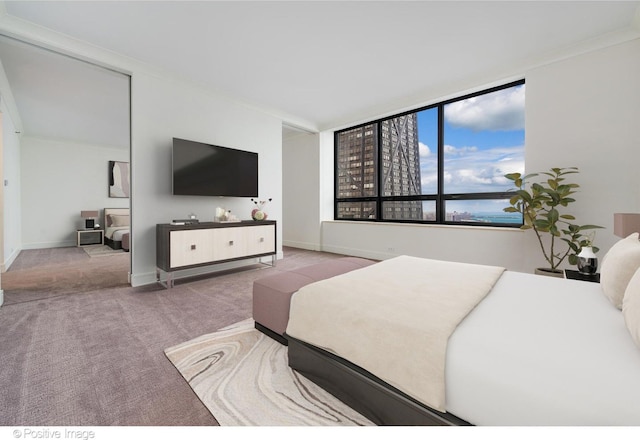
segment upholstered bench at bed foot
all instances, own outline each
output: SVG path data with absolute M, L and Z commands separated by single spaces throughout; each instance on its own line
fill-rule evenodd
M 129 233 L 125 233 L 122 237 L 122 249 L 127 252 L 129 252 L 130 248 L 130 235 Z
M 349 272 L 356 269 L 368 266 L 376 262 L 358 257 L 344 257 L 268 276 L 254 281 L 253 288 L 253 317 L 256 328 L 285 345 L 287 344 L 284 334 L 289 320 L 289 309 L 291 296 L 301 288 L 311 283 Z

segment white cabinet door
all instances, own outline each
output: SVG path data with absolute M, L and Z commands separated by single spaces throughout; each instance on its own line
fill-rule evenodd
M 252 226 L 245 228 L 247 231 L 247 246 L 246 250 L 248 255 L 264 254 L 265 253 L 274 252 L 275 248 L 275 225 L 262 225 L 260 226 Z
M 246 250 L 246 235 L 245 228 L 235 227 L 230 227 L 226 228 L 214 229 L 215 235 L 216 248 L 214 252 L 216 260 L 224 260 L 242 257 L 246 255 L 245 248 Z
M 257 226 L 234 227 L 228 227 L 205 229 L 177 230 L 170 232 L 170 268 L 177 268 L 192 265 L 204 264 L 262 254 L 273 253 L 275 249 L 275 225 L 255 225 Z
M 192 230 L 170 231 L 170 267 L 173 268 L 210 262 L 215 260 L 215 256 L 216 244 L 214 238 L 213 229 L 196 229 Z

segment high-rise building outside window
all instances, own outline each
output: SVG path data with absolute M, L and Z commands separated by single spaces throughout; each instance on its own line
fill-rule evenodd
M 503 208 L 509 205 L 511 182 L 504 178 L 505 173 L 524 172 L 524 133 L 525 85 L 523 80 L 426 107 L 336 132 L 335 139 L 335 219 L 355 220 L 512 226 L 519 226 L 522 222 L 522 215 L 504 213 Z

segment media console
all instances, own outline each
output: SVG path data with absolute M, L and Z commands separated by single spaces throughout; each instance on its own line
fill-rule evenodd
M 272 266 L 276 263 L 276 221 L 268 220 L 258 221 L 251 220 L 231 223 L 217 222 L 210 222 L 180 225 L 168 224 L 156 224 L 156 277 L 158 282 L 168 288 L 173 287 L 174 278 L 173 274 L 177 271 L 238 260 L 268 256 L 272 256 Z M 162 272 L 166 272 L 166 281 L 162 281 Z

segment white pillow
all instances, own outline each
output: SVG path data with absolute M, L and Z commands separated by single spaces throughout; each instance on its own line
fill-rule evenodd
M 640 270 L 637 270 L 628 285 L 624 295 L 622 311 L 628 329 L 637 346 L 640 348 Z
M 603 259 L 601 269 L 600 284 L 605 295 L 618 309 L 622 309 L 622 304 L 626 289 L 629 282 L 640 266 L 640 243 L 638 233 L 633 233 L 612 246 Z
M 115 215 L 111 214 L 113 215 L 109 215 L 111 221 L 111 225 L 116 227 L 129 226 L 129 215 Z

